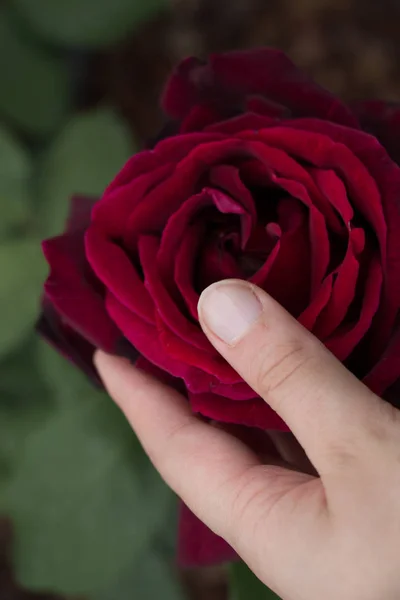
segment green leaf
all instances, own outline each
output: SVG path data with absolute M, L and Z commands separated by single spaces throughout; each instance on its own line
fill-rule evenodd
M 33 30 L 48 40 L 57 44 L 90 47 L 106 45 L 119 40 L 145 20 L 151 17 L 166 6 L 166 0 L 34 0 L 10 0 L 11 5 L 16 9 L 21 17 Z
M 0 359 L 8 352 L 12 350 L 20 343 L 33 327 L 37 317 L 42 285 L 45 278 L 47 268 L 41 252 L 40 243 L 36 238 L 22 240 L 0 242 L 0 306 L 1 324 L 0 347 Z
M 50 589 L 68 594 L 86 594 L 108 588 L 130 564 L 135 564 L 165 519 L 172 496 L 149 462 L 125 420 L 109 398 L 93 389 L 88 382 L 85 394 L 82 389 L 81 402 L 68 410 L 62 409 L 26 439 L 24 455 L 7 495 L 7 505 L 15 527 L 14 566 L 19 581 L 26 587 L 32 589 Z
M 239 562 L 231 565 L 231 600 L 280 600 L 278 596 L 264 585 L 243 562 Z
M 11 235 L 16 231 L 23 227 L 28 220 L 30 215 L 29 202 L 29 184 L 31 173 L 31 164 L 29 156 L 9 131 L 4 128 L 0 127 L 0 212 L 1 216 L 0 223 L 0 240 L 7 234 Z M 2 100 L 3 90 L 0 96 L 0 105 Z
M 84 396 L 88 391 L 88 384 L 87 377 L 75 365 L 68 361 L 51 346 L 43 340 L 39 339 L 37 347 L 37 368 L 52 396 L 57 405 L 65 407 L 67 409 L 81 403 Z
M 38 338 L 33 335 L 16 351 L 5 358 L 0 364 L 0 509 L 4 501 L 3 497 L 5 488 L 22 453 L 27 435 L 43 423 L 44 419 L 49 416 L 54 405 L 50 400 L 47 387 L 40 375 L 37 364 L 37 352 Z
M 117 583 L 106 590 L 96 595 L 92 600 L 136 600 L 184 600 L 184 596 L 180 585 L 178 581 L 177 573 L 159 556 L 152 550 L 139 558 L 138 562 L 131 564 L 126 572 L 119 577 Z
M 69 76 L 63 60 L 52 53 L 28 41 L 8 18 L 4 10 L 0 12 L 0 79 L 1 83 L 0 106 L 0 114 L 12 122 L 23 131 L 30 134 L 46 135 L 58 126 L 68 110 L 70 103 L 70 89 Z
M 133 151 L 128 131 L 112 111 L 104 108 L 91 113 L 75 116 L 66 126 L 59 137 L 50 146 L 43 157 L 40 169 L 38 186 L 41 205 L 39 220 L 45 236 L 57 234 L 62 231 L 68 210 L 69 200 L 73 194 L 82 194 L 100 196 L 108 184 L 122 167 Z

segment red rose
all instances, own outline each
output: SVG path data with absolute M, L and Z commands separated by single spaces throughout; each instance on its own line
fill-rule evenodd
M 159 141 L 154 148 L 133 156 L 93 208 L 85 199 L 75 199 L 67 233 L 44 242 L 44 251 L 52 270 L 45 286 L 44 312 L 39 326 L 47 338 L 95 378 L 91 359 L 95 347 L 137 359 L 140 365 L 158 374 L 163 372 L 183 382 L 194 411 L 216 420 L 272 429 L 286 429 L 285 424 L 214 350 L 200 329 L 197 317 L 197 302 L 201 291 L 215 280 L 245 277 L 269 292 L 375 392 L 395 402 L 400 372 L 400 169 L 395 161 L 400 160 L 400 111 L 381 103 L 366 103 L 352 110 L 300 73 L 281 52 L 265 49 L 212 56 L 207 64 L 193 58 L 183 62 L 169 80 L 163 99 L 164 110 L 176 122 L 175 133 Z
M 52 271 L 45 286 L 45 308 L 42 323 L 46 335 L 75 361 L 94 374 L 91 359 L 94 347 L 137 357 L 144 368 L 149 362 L 184 382 L 194 410 L 214 419 L 265 428 L 286 428 L 279 418 L 220 358 L 204 336 L 197 322 L 197 302 L 200 292 L 213 281 L 232 277 L 249 279 L 274 296 L 379 395 L 388 390 L 400 377 L 399 335 L 396 327 L 400 304 L 400 170 L 377 140 L 361 129 L 354 112 L 302 75 L 281 52 L 266 49 L 212 56 L 208 64 L 195 59 L 185 60 L 171 77 L 162 102 L 167 113 L 177 121 L 176 133 L 133 157 L 93 207 L 84 199 L 74 199 L 71 221 L 64 235 L 44 242 L 44 250 Z M 377 131 L 397 159 L 398 138 L 391 143 L 387 114 L 399 129 L 399 113 L 385 108 L 381 102 L 361 105 L 362 121 Z

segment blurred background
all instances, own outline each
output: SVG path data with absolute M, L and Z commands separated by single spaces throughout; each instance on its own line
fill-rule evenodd
M 285 50 L 295 62 L 343 99 L 377 98 L 400 101 L 400 2 L 394 0 L 200 0 L 0 0 L 0 600 L 245 600 L 273 598 L 240 567 L 180 571 L 175 565 L 176 501 L 152 469 L 134 437 L 111 402 L 33 334 L 46 267 L 40 253 L 40 240 L 62 231 L 70 195 L 77 193 L 99 195 L 129 156 L 158 131 L 164 122 L 157 101 L 171 67 L 184 56 L 270 44 Z

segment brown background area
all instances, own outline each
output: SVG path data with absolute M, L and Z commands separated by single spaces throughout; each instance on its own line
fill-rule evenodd
M 89 107 L 104 99 L 114 106 L 127 120 L 136 138 L 142 141 L 156 133 L 163 121 L 158 106 L 158 96 L 169 71 L 180 58 L 189 55 L 206 56 L 209 52 L 269 45 L 284 49 L 296 63 L 308 71 L 317 81 L 345 99 L 376 98 L 400 101 L 400 2 L 396 0 L 171 0 L 171 12 L 153 22 L 146 24 L 134 37 L 102 54 L 90 58 L 82 79 L 79 93 L 81 108 Z M 19 590 L 13 581 L 6 555 L 10 544 L 10 529 L 4 521 L 0 526 L 0 600 L 58 600 L 55 596 L 33 594 Z M 184 578 L 194 600 L 216 600 L 224 597 L 223 574 L 218 569 L 205 572 L 187 573 Z

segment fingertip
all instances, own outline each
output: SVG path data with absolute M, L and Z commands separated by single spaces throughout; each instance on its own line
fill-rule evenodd
M 198 307 L 199 319 L 205 333 L 209 332 L 225 344 L 229 346 L 234 346 L 245 336 L 262 315 L 263 306 L 258 296 L 255 292 L 255 287 L 247 282 L 240 280 L 225 280 L 213 284 L 204 290 L 199 300 Z

